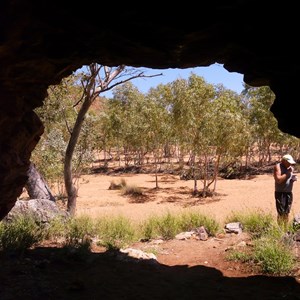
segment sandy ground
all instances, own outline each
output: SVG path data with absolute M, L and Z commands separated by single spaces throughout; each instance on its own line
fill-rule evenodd
M 96 174 L 98 175 L 86 175 L 82 177 L 77 200 L 77 215 L 86 214 L 93 217 L 124 215 L 134 221 L 141 221 L 150 216 L 174 212 L 196 211 L 214 217 L 220 222 L 224 222 L 231 213 L 236 212 L 247 212 L 255 210 L 271 213 L 276 217 L 276 212 L 274 196 L 274 180 L 272 174 L 259 175 L 252 179 L 246 180 L 235 179 L 231 180 L 218 179 L 216 191 L 219 194 L 213 198 L 209 198 L 202 200 L 191 195 L 193 185 L 193 181 L 188 181 L 180 180 L 178 176 L 170 175 L 159 175 L 159 189 L 155 189 L 155 176 L 150 174 L 127 174 L 120 176 L 109 176 Z M 109 190 L 110 182 L 119 183 L 121 179 L 125 179 L 127 185 L 134 185 L 143 189 L 143 193 L 148 197 L 136 201 L 129 197 L 122 195 L 120 190 Z M 300 180 L 294 183 L 294 201 L 291 213 L 291 217 L 300 212 Z M 198 186 L 201 187 L 201 181 Z

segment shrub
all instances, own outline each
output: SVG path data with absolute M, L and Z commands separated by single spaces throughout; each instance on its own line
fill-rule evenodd
M 88 216 L 84 216 L 84 215 L 72 219 L 67 223 L 66 238 L 66 245 L 64 246 L 71 247 L 79 248 L 81 247 L 85 247 L 89 248 L 91 243 L 91 238 L 94 234 L 94 225 L 92 219 Z
M 195 212 L 188 212 L 190 213 L 185 213 L 180 216 L 180 222 L 179 220 L 180 226 L 180 230 L 183 231 L 189 231 L 194 229 L 198 227 L 204 226 L 207 231 L 209 235 L 213 236 L 217 235 L 215 234 L 220 230 L 220 226 L 218 222 L 212 217 L 199 213 Z
M 253 256 L 255 260 L 260 266 L 263 272 L 265 273 L 277 275 L 287 275 L 291 272 L 295 265 L 295 259 L 290 247 L 286 246 L 281 242 L 277 240 L 270 238 L 263 238 L 256 241 L 255 244 L 254 252 Z
M 37 243 L 43 240 L 43 231 L 32 215 L 27 214 L 25 215 L 19 215 L 12 220 L 11 222 L 1 223 L 0 236 L 0 248 L 5 252 L 13 252 L 21 256 L 27 248 L 28 249 Z
M 139 187 L 134 185 L 127 185 L 123 187 L 122 190 L 123 195 L 139 196 L 143 195 L 142 188 Z
M 226 222 L 239 222 L 243 224 L 243 226 L 244 230 L 251 234 L 253 238 L 258 238 L 266 234 L 270 231 L 272 231 L 274 227 L 278 227 L 273 217 L 270 213 L 265 213 L 258 210 L 255 211 L 246 212 L 240 213 L 242 212 L 236 212 L 230 215 L 226 220 Z
M 135 236 L 135 230 L 129 219 L 121 216 L 116 217 L 111 219 L 105 218 L 98 220 L 96 227 L 97 227 L 97 233 L 100 240 L 99 244 L 111 250 L 119 249 L 124 247 L 130 242 L 132 242 Z

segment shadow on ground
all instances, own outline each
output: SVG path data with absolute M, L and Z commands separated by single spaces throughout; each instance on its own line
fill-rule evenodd
M 255 276 L 239 278 L 224 277 L 219 270 L 201 265 L 192 267 L 184 266 L 168 266 L 157 263 L 134 260 L 127 261 L 122 259 L 113 252 L 91 253 L 81 256 L 72 251 L 67 254 L 64 249 L 47 247 L 34 249 L 25 254 L 22 259 L 17 257 L 0 255 L 1 266 L 0 273 L 0 300 L 31 299 L 47 300 L 88 299 L 138 299 L 152 300 L 161 299 L 165 300 L 170 299 L 190 300 L 195 299 L 271 299 L 300 299 L 300 286 L 293 277 L 281 277 Z

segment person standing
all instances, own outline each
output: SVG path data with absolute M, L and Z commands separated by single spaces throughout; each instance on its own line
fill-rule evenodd
M 275 196 L 277 215 L 277 221 L 279 225 L 283 225 L 286 230 L 289 219 L 289 215 L 293 201 L 293 184 L 297 179 L 296 175 L 294 175 L 294 167 L 296 163 L 291 155 L 287 154 L 282 157 L 281 162 L 275 164 L 273 173 L 275 181 Z

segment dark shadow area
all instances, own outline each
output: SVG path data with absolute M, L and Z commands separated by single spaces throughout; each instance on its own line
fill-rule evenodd
M 221 178 L 228 179 L 239 179 L 250 180 L 254 178 L 258 175 L 269 174 L 273 174 L 274 162 L 263 165 L 258 164 L 260 163 L 252 164 L 253 165 L 247 167 L 243 166 L 241 166 L 237 163 L 233 164 L 231 164 L 223 168 L 219 171 L 219 175 Z
M 179 168 L 176 170 L 161 169 L 156 171 L 154 167 L 149 164 L 142 166 L 131 166 L 110 168 L 106 165 L 99 167 L 94 167 L 91 172 L 93 174 L 115 175 L 128 174 L 130 173 L 135 174 L 152 174 L 156 172 L 159 174 L 160 180 L 162 182 L 170 182 L 170 176 L 179 176 L 181 180 L 185 181 L 194 179 L 194 177 L 192 169 L 185 169 Z M 244 166 L 238 163 L 232 163 L 224 167 L 219 170 L 219 176 L 224 179 L 237 179 L 250 180 L 256 177 L 257 175 L 270 174 L 273 172 L 273 167 L 274 165 L 273 162 L 264 164 L 254 163 L 249 166 Z M 196 174 L 195 177 L 198 180 L 202 180 L 201 176 Z M 211 173 L 213 173 L 213 169 L 211 169 Z
M 149 202 L 155 201 L 155 198 L 151 196 L 143 194 L 141 195 L 129 195 L 129 199 L 128 202 L 130 203 L 134 203 L 138 204 L 137 203 L 141 204 Z
M 0 274 L 1 300 L 34 299 L 44 300 L 91 299 L 143 299 L 147 300 L 168 299 L 198 299 L 229 299 L 233 300 L 260 299 L 300 299 L 300 286 L 293 277 L 283 277 L 255 276 L 235 278 L 224 277 L 221 272 L 217 269 L 200 265 L 192 267 L 185 266 L 167 266 L 154 262 L 126 259 L 127 255 L 117 252 L 87 253 L 83 256 L 77 256 L 72 251 L 67 255 L 64 249 L 47 247 L 48 248 L 37 248 L 26 253 L 22 258 L 0 256 L 1 267 Z
M 156 195 L 160 192 L 163 192 L 171 195 L 165 197 L 157 202 L 158 204 L 167 203 L 172 203 L 177 204 L 183 207 L 187 207 L 206 204 L 221 201 L 221 196 L 226 196 L 225 194 L 213 193 L 209 194 L 205 197 L 201 196 L 201 192 L 200 195 L 193 193 L 193 190 L 188 187 L 170 188 L 164 187 L 162 188 L 142 188 L 142 194 L 140 195 L 128 194 L 129 198 L 128 203 L 143 203 L 155 201 L 160 197 Z M 184 199 L 180 196 L 188 196 Z
M 167 203 L 172 203 L 177 204 L 185 208 L 195 206 L 202 205 L 210 203 L 222 201 L 221 200 L 220 198 L 207 197 L 209 198 L 198 198 L 192 197 L 188 199 L 184 199 L 184 201 L 182 198 L 174 196 L 170 196 L 160 201 L 159 200 L 158 204 Z

